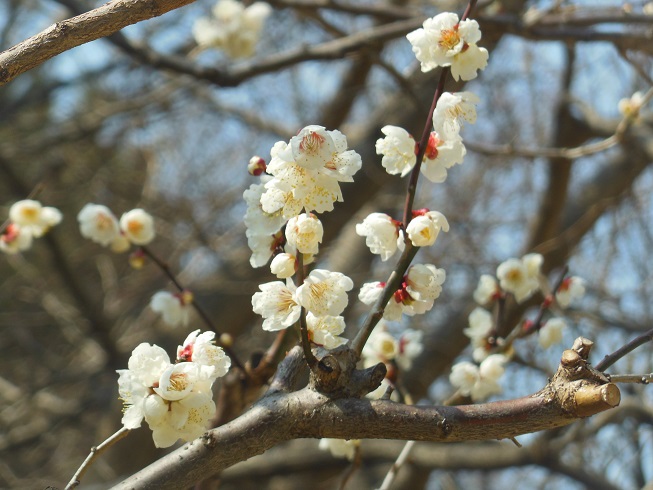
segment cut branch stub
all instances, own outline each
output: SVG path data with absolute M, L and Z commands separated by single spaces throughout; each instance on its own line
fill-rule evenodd
M 591 366 L 587 361 L 593 343 L 579 336 L 574 343 L 572 348 L 563 352 L 559 368 L 549 384 L 535 396 L 541 395 L 548 399 L 555 400 L 563 411 L 573 418 L 587 417 L 618 406 L 620 402 L 620 392 L 617 386 L 609 381 L 605 375 Z
M 318 368 L 311 372 L 311 386 L 317 391 L 333 398 L 344 398 L 348 397 L 359 398 L 364 396 L 378 387 L 385 376 L 386 370 L 384 363 L 362 370 L 356 370 L 356 364 L 359 358 L 354 351 L 346 346 L 342 346 L 336 349 L 329 351 L 318 349 Z M 320 356 L 324 351 L 327 355 Z

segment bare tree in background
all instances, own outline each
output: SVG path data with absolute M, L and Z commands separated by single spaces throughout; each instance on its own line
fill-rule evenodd
M 441 11 L 464 12 L 466 4 L 451 2 L 273 0 L 253 56 L 234 60 L 218 49 L 199 50 L 191 32 L 198 18 L 211 16 L 212 1 L 116 0 L 101 6 L 75 0 L 22 2 L 7 0 L 0 7 L 0 195 L 4 219 L 12 203 L 38 192 L 37 200 L 60 209 L 65 219 L 23 254 L 0 256 L 0 401 L 0 487 L 17 488 L 65 487 L 90 450 L 121 427 L 116 369 L 125 369 L 132 350 L 141 342 L 156 343 L 170 352 L 208 317 L 234 355 L 231 372 L 216 385 L 215 430 L 170 454 L 155 447 L 146 424 L 102 453 L 83 477 L 81 488 L 308 488 L 378 488 L 446 488 L 499 488 L 519 481 L 524 488 L 648 488 L 653 480 L 653 395 L 646 385 L 652 373 L 651 251 L 653 122 L 645 105 L 618 110 L 619 100 L 650 91 L 653 17 L 650 3 L 481 2 L 472 13 L 484 33 L 480 44 L 490 52 L 489 66 L 469 84 L 446 78 L 445 91 L 471 90 L 480 97 L 477 123 L 463 130 L 468 154 L 441 185 L 420 179 L 413 207 L 442 211 L 452 227 L 434 247 L 420 248 L 415 263 L 433 263 L 447 271 L 444 289 L 431 312 L 395 323 L 395 334 L 408 327 L 423 332 L 423 349 L 409 367 L 389 376 L 401 401 L 365 399 L 393 365 L 353 371 L 356 351 L 317 352 L 320 362 L 309 367 L 298 344 L 300 331 L 264 332 L 250 300 L 261 284 L 275 280 L 267 267 L 252 269 L 245 235 L 243 191 L 258 180 L 247 173 L 247 163 L 254 154 L 268 160 L 274 142 L 287 140 L 311 123 L 342 131 L 364 162 L 353 183 L 343 184 L 344 201 L 323 216 L 324 235 L 317 267 L 345 273 L 356 283 L 349 296 L 346 337 L 354 340 L 371 309 L 355 299 L 363 282 L 388 280 L 399 259 L 378 261 L 354 228 L 374 210 L 402 219 L 408 179 L 386 174 L 374 147 L 384 125 L 402 126 L 419 140 L 441 72 L 422 73 L 404 36 Z M 542 272 L 553 288 L 566 271 L 586 279 L 587 295 L 564 313 L 563 343 L 543 350 L 530 327 L 550 314 L 546 290 L 521 303 L 509 299 L 491 312 L 500 319 L 487 339 L 489 351 L 511 349 L 498 403 L 474 404 L 448 381 L 452 365 L 472 359 L 473 347 L 464 332 L 475 304 L 472 296 L 481 274 L 494 274 L 500 262 L 529 253 L 543 254 Z M 145 267 L 134 271 L 127 258 L 81 238 L 75 216 L 89 202 L 105 204 L 117 213 L 141 207 L 156 217 L 157 239 L 146 248 Z M 156 290 L 176 290 L 171 278 L 190 290 L 200 308 L 185 329 L 168 327 L 147 305 Z M 363 439 L 352 462 L 317 449 L 320 438 Z M 547 402 L 581 379 L 592 410 L 583 413 L 584 400 Z

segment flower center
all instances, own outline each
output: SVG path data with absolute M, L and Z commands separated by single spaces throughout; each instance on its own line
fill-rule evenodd
M 458 24 L 451 29 L 442 30 L 440 34 L 440 39 L 438 43 L 441 49 L 449 51 L 455 48 L 459 44 L 461 40 L 458 31 Z

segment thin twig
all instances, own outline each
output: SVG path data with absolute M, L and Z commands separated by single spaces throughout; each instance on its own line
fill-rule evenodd
M 642 384 L 647 385 L 653 382 L 653 372 L 648 374 L 636 374 L 614 375 L 610 374 L 608 376 L 611 382 L 618 383 L 629 383 Z
M 90 453 L 79 468 L 75 473 L 66 487 L 65 490 L 70 490 L 76 487 L 81 483 L 81 479 L 86 471 L 99 455 L 107 449 L 128 435 L 131 430 L 123 427 L 99 445 L 91 448 Z
M 306 320 L 306 310 L 302 305 L 299 321 L 301 341 L 302 346 L 305 358 L 310 369 L 313 371 L 317 365 L 318 361 L 312 352 L 308 335 Z M 297 267 L 296 278 L 298 287 L 302 285 L 304 281 L 304 275 L 303 254 L 297 250 Z
M 221 332 L 217 329 L 208 315 L 202 307 L 198 303 L 194 297 L 191 304 L 208 328 L 216 333 L 216 343 L 220 345 L 230 357 L 235 366 L 245 372 L 246 370 L 231 347 L 220 342 Z M 172 271 L 167 263 L 159 258 L 152 250 L 142 245 L 140 248 L 146 256 L 150 258 L 171 281 L 180 292 L 186 291 L 186 289 L 180 282 Z
M 381 485 L 378 490 L 389 490 L 390 486 L 394 480 L 400 468 L 404 465 L 407 460 L 410 453 L 415 444 L 415 441 L 408 441 L 404 446 L 402 450 L 396 460 L 391 467 Z
M 653 340 L 653 329 L 648 331 L 632 340 L 612 353 L 604 357 L 603 360 L 596 364 L 595 368 L 600 371 L 604 371 L 615 363 L 620 359 L 638 347 L 647 343 Z

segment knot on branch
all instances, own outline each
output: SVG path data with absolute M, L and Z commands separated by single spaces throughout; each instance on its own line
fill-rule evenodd
M 311 374 L 310 384 L 313 389 L 332 398 L 360 398 L 379 387 L 386 373 L 386 366 L 382 363 L 363 370 L 356 369 L 358 357 L 354 351 L 345 345 L 330 351 L 318 348 L 318 364 Z M 326 353 L 321 357 L 319 356 L 322 352 Z
M 572 348 L 563 352 L 559 368 L 554 376 L 548 384 L 537 396 L 543 396 L 548 400 L 558 404 L 564 413 L 574 418 L 587 417 L 618 406 L 620 399 L 620 391 L 616 385 L 610 382 L 605 375 L 591 366 L 587 360 L 593 344 L 590 340 L 579 337 L 574 343 Z

